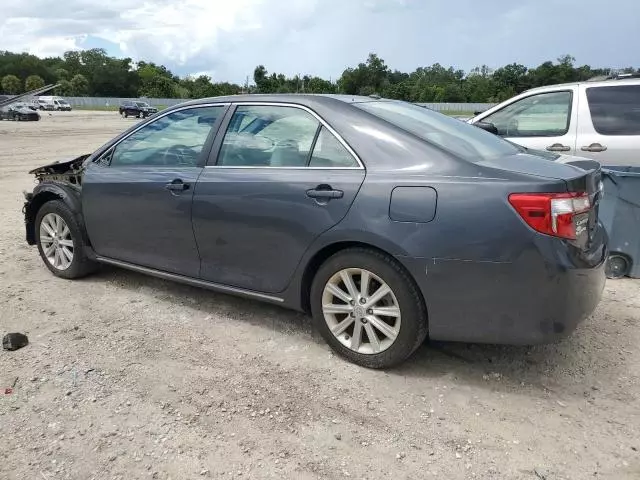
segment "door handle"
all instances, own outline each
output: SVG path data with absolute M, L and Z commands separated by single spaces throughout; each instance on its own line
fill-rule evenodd
M 589 145 L 581 147 L 582 152 L 583 151 L 594 152 L 602 152 L 607 150 L 607 147 L 602 145 L 599 143 L 593 143 Z
M 571 150 L 571 147 L 563 145 L 559 143 L 556 143 L 546 147 L 546 150 L 554 152 L 566 152 Z
M 184 183 L 181 179 L 176 179 L 171 182 L 166 184 L 165 183 L 165 188 L 173 193 L 174 192 L 180 192 L 189 189 L 189 185 L 188 183 Z
M 343 198 L 344 192 L 340 190 L 335 190 L 331 187 L 327 185 L 318 185 L 315 189 L 311 189 L 306 191 L 307 196 L 311 198 L 318 199 L 324 199 L 326 200 Z

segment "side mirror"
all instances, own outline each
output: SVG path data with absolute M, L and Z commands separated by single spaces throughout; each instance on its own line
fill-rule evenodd
M 476 116 L 482 113 L 485 113 L 483 112 L 487 110 L 482 110 L 484 111 L 476 111 L 474 112 L 474 116 Z
M 498 130 L 496 126 L 492 123 L 486 122 L 479 122 L 472 124 L 475 126 L 491 133 L 498 135 Z

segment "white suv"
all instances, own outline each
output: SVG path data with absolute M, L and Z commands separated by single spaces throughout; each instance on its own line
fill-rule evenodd
M 468 122 L 474 124 L 481 122 L 484 128 L 491 129 L 491 123 L 499 135 L 524 147 L 595 159 L 603 165 L 629 165 L 640 166 L 640 79 L 629 78 L 554 85 L 531 89 L 475 116 Z

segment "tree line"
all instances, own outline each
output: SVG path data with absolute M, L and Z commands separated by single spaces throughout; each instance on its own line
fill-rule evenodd
M 414 102 L 499 102 L 530 88 L 559 83 L 585 80 L 611 74 L 611 68 L 593 68 L 588 65 L 576 66 L 573 56 L 565 55 L 532 68 L 515 63 L 492 70 L 485 65 L 466 71 L 437 64 L 418 68 L 410 73 L 393 70 L 387 66 L 384 60 L 374 53 L 370 53 L 366 61 L 345 70 L 339 78 L 333 81 L 310 75 L 288 77 L 280 73 L 269 73 L 264 65 L 257 66 L 253 73 L 253 82 L 242 85 L 226 82 L 219 82 L 206 75 L 181 77 L 173 73 L 163 65 L 142 61 L 136 63 L 130 58 L 121 59 L 109 56 L 104 49 L 96 48 L 82 51 L 68 51 L 61 57 L 40 58 L 30 54 L 0 51 L 0 88 L 3 94 L 17 94 L 52 83 L 59 84 L 54 93 L 63 96 L 138 97 L 163 98 L 199 98 L 242 93 L 342 93 L 356 95 L 375 95 Z M 640 73 L 640 69 L 629 67 L 619 71 L 626 73 Z

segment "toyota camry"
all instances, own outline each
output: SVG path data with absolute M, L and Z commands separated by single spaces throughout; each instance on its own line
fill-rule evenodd
M 27 243 L 36 245 L 46 267 L 59 278 L 74 279 L 92 273 L 99 264 L 107 264 L 226 293 L 245 296 L 310 313 L 319 332 L 335 351 L 357 364 L 377 368 L 391 367 L 407 359 L 427 337 L 437 340 L 521 344 L 552 342 L 572 332 L 597 306 L 603 289 L 607 239 L 597 214 L 601 191 L 600 168 L 596 162 L 549 159 L 525 150 L 479 128 L 405 102 L 366 97 L 307 95 L 247 95 L 194 100 L 170 108 L 137 124 L 93 152 L 68 161 L 49 164 L 32 171 L 38 184 L 27 194 L 24 209 Z

